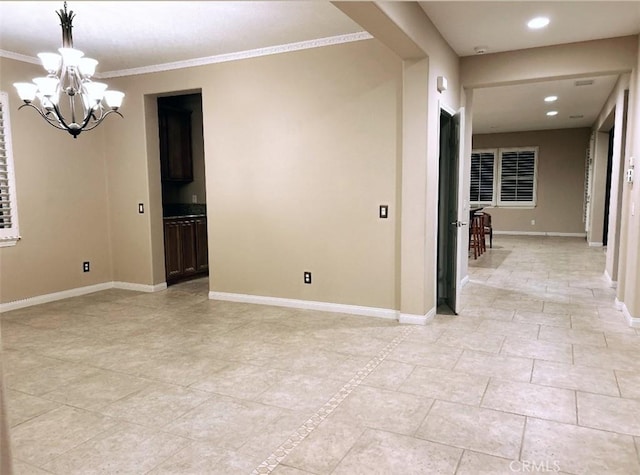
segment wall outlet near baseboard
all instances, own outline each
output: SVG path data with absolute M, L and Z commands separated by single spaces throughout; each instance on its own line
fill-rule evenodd
M 531 221 L 531 225 L 534 226 L 535 226 L 536 222 L 535 219 L 532 219 Z
M 83 272 L 90 272 L 90 262 L 88 261 L 84 261 L 83 264 Z
M 304 274 L 304 283 L 306 284 L 310 284 L 312 283 L 312 279 L 311 272 L 305 271 Z

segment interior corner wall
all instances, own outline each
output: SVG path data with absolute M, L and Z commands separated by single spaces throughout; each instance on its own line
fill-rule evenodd
M 121 78 L 116 82 L 128 95 L 123 107 L 127 122 L 110 124 L 109 135 L 123 138 L 110 143 L 108 149 L 112 226 L 123 230 L 114 239 L 114 263 L 119 280 L 150 283 L 160 258 L 150 245 L 163 241 L 152 228 L 162 224 L 161 216 L 137 215 L 137 202 L 148 202 L 152 212 L 161 206 L 160 194 L 151 189 L 160 175 L 148 129 L 143 98 L 150 95 L 202 89 L 209 247 L 210 287 L 212 291 L 387 308 L 396 308 L 396 223 L 400 216 L 396 200 L 398 165 L 398 100 L 402 77 L 401 61 L 374 39 L 357 42 L 172 71 Z M 389 219 L 378 218 L 378 206 L 389 205 Z M 303 284 L 303 271 L 312 271 L 313 285 Z
M 464 139 L 461 159 L 462 163 L 460 168 L 462 171 L 462 175 L 459 180 L 460 192 L 459 196 L 462 196 L 462 206 L 461 208 L 462 216 L 458 216 L 460 221 L 470 226 L 469 217 L 470 179 L 473 127 L 473 103 L 474 89 L 462 88 L 461 98 L 464 109 Z M 468 277 L 468 266 L 469 232 L 466 231 L 461 233 L 463 241 L 459 243 L 459 278 L 463 279 Z
M 401 313 L 420 314 L 435 311 L 437 296 L 437 243 L 439 164 L 439 139 L 441 106 L 455 112 L 460 108 L 460 83 L 459 58 L 428 17 L 416 2 L 383 2 L 377 4 L 391 22 L 424 51 L 426 58 L 419 61 L 428 66 L 427 79 L 422 95 L 426 94 L 426 119 L 423 113 L 413 115 L 404 113 L 404 120 L 416 120 L 415 123 L 403 123 L 403 138 L 407 137 L 407 126 L 426 134 L 426 150 L 418 149 L 411 150 L 409 154 L 425 153 L 420 159 L 426 161 L 422 166 L 412 165 L 419 174 L 402 183 L 403 206 L 402 267 L 403 282 L 401 286 L 402 298 Z M 414 280 L 407 280 L 405 269 L 408 264 L 414 269 L 418 266 L 422 267 L 422 275 Z M 405 211 L 416 206 L 423 206 L 421 218 L 415 220 L 404 215 Z M 448 80 L 448 88 L 440 93 L 437 89 L 437 79 L 440 75 Z M 403 178 L 408 175 L 405 167 L 416 158 L 403 156 Z M 406 236 L 407 229 L 413 229 L 412 235 Z M 411 149 L 404 143 L 405 152 Z M 408 203 L 407 196 L 415 196 Z M 425 195 L 418 196 L 423 188 Z M 423 221 L 426 227 L 418 228 Z M 406 61 L 411 68 L 414 63 Z M 410 70 L 405 66 L 405 74 Z M 419 106 L 413 105 L 415 111 Z M 405 89 L 408 94 L 414 93 Z
M 43 74 L 42 67 L 5 58 L 0 58 L 0 89 L 9 93 L 10 120 L 16 180 L 17 204 L 21 240 L 14 246 L 0 248 L 0 304 L 112 281 L 109 230 L 107 220 L 108 209 L 104 151 L 104 126 L 92 131 L 81 133 L 75 141 L 68 133 L 51 127 L 34 111 L 28 108 L 17 111 L 21 102 L 12 85 Z M 90 261 L 90 272 L 83 273 L 83 261 Z M 110 116 L 105 122 L 121 120 Z
M 538 146 L 537 181 L 537 199 L 536 206 L 531 208 L 512 208 L 504 207 L 486 208 L 492 214 L 492 224 L 496 232 L 584 234 L 583 211 L 584 177 L 585 154 L 589 143 L 590 128 L 578 128 L 493 134 L 478 134 L 473 136 L 473 149 L 511 147 Z
M 622 213 L 626 218 L 626 223 L 623 219 L 621 234 L 625 242 L 625 254 L 620 256 L 626 263 L 624 270 L 624 278 L 619 280 L 619 284 L 625 286 L 621 296 L 619 288 L 618 298 L 622 298 L 629 316 L 636 318 L 640 318 L 640 263 L 640 186 L 638 182 L 639 178 L 640 162 L 640 107 L 638 103 L 640 96 L 640 53 L 638 53 L 634 70 L 631 76 L 629 98 L 629 109 L 627 125 L 627 152 L 625 156 L 625 169 L 629 167 L 632 161 L 635 172 L 634 183 L 625 183 L 623 193 L 623 209 Z M 637 38 L 638 51 L 640 51 L 640 34 Z
M 627 114 L 628 104 L 628 94 L 630 75 L 626 74 L 620 76 L 614 88 L 594 123 L 593 132 L 600 131 L 607 131 L 614 127 L 613 147 L 611 151 L 612 157 L 611 185 L 609 191 L 610 197 L 605 270 L 606 275 L 613 282 L 618 281 L 619 262 L 621 242 L 622 200 L 622 194 L 624 182 L 624 170 L 625 166 L 624 159 L 626 144 Z
M 429 120 L 427 83 L 429 75 L 429 63 L 427 59 L 403 62 L 402 108 L 402 216 L 401 223 L 400 284 L 401 290 L 400 309 L 403 314 L 424 316 L 434 304 L 428 300 L 425 289 L 429 287 L 429 279 L 426 270 L 428 248 L 426 244 L 429 229 L 427 219 L 427 165 L 428 145 L 425 127 Z

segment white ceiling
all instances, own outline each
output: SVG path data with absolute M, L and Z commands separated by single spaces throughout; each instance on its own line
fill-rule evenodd
M 328 2 L 306 1 L 243 1 L 239 2 L 209 1 L 68 1 L 68 9 L 76 13 L 73 23 L 74 47 L 99 60 L 98 72 L 115 71 L 233 53 L 359 32 L 363 29 Z M 43 51 L 55 51 L 61 44 L 60 22 L 55 12 L 63 7 L 63 2 L 39 1 L 0 1 L 0 49 L 33 57 Z
M 500 1 L 496 2 L 474 1 L 420 2 L 422 8 L 459 56 L 475 55 L 474 46 L 486 46 L 491 53 L 582 41 L 631 35 L 640 33 L 640 1 L 553 1 L 547 2 L 525 1 Z M 551 22 L 546 28 L 539 30 L 529 30 L 526 25 L 529 20 L 538 16 L 547 16 Z
M 575 79 L 569 79 L 482 89 L 474 92 L 473 133 L 491 133 L 559 128 L 589 127 L 597 120 L 597 116 L 618 78 L 610 75 L 591 78 L 580 78 L 580 81 L 593 80 L 593 85 L 575 86 Z M 558 100 L 552 103 L 545 103 L 544 98 L 552 95 L 558 96 Z M 559 114 L 550 118 L 546 112 L 555 110 Z M 582 116 L 573 118 L 569 116 Z
M 456 1 L 452 2 L 419 2 L 422 8 L 459 56 L 475 55 L 474 47 L 486 47 L 488 54 L 507 51 L 575 42 L 631 35 L 640 33 L 640 1 L 564 1 L 542 2 L 513 1 L 509 2 Z M 473 133 L 489 133 L 560 128 L 587 127 L 592 125 L 615 84 L 617 76 L 596 77 L 592 86 L 574 87 L 574 79 L 479 89 L 474 91 Z M 550 20 L 548 27 L 540 30 L 529 30 L 525 24 L 536 16 L 547 16 Z M 549 95 L 558 95 L 560 100 L 553 104 L 547 104 L 542 100 Z M 558 110 L 558 115 L 554 117 L 545 116 L 548 110 Z M 584 115 L 582 119 L 570 119 L 571 115 Z
M 362 28 L 330 3 L 323 1 L 248 1 L 230 2 L 206 1 L 70 1 L 68 8 L 76 13 L 73 34 L 75 47 L 101 61 L 97 71 L 104 73 L 214 56 L 362 32 Z M 489 53 L 640 33 L 640 1 L 617 2 L 613 1 L 497 2 L 470 1 L 420 2 L 421 6 L 456 52 L 462 56 L 473 54 L 474 46 L 487 46 Z M 590 126 L 615 83 L 615 77 L 600 77 L 591 87 L 573 88 L 571 80 L 476 90 L 474 98 L 474 132 L 493 132 L 586 126 Z M 61 44 L 61 33 L 56 11 L 62 8 L 62 2 L 0 1 L 0 50 L 33 58 L 41 51 L 53 51 Z M 549 118 L 543 113 L 548 109 L 540 99 L 550 90 L 559 96 L 557 117 Z M 525 22 L 535 15 L 550 16 L 551 24 L 545 30 L 529 31 Z M 584 115 L 584 119 L 568 119 L 569 115 Z

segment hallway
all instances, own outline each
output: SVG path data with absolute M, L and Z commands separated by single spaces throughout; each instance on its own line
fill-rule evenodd
M 502 474 L 531 471 L 531 466 L 568 474 L 597 473 L 640 473 L 640 361 L 636 354 L 640 337 L 613 305 L 615 294 L 603 277 L 605 254 L 576 238 L 494 236 L 494 247 L 470 265 L 470 281 L 463 289 L 463 310 L 459 316 L 439 315 L 424 327 L 403 325 L 390 320 L 207 300 L 207 280 L 190 281 L 155 294 L 111 290 L 1 314 L 4 364 L 16 474 L 150 473 L 155 474 L 424 474 Z

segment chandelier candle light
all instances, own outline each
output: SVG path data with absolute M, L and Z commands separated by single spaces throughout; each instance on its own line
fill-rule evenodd
M 73 48 L 72 29 L 73 11 L 67 11 L 67 4 L 65 0 L 64 9 L 56 12 L 61 20 L 63 47 L 58 50 L 60 54 L 50 53 L 39 53 L 38 55 L 48 76 L 35 78 L 32 83 L 15 83 L 18 94 L 24 103 L 19 109 L 32 106 L 49 124 L 59 129 L 68 131 L 75 139 L 84 130 L 90 130 L 98 126 L 109 114 L 114 113 L 123 117 L 118 110 L 124 97 L 123 92 L 107 90 L 107 84 L 92 81 L 98 61 L 90 58 L 85 58 L 83 52 Z M 63 107 L 67 114 L 67 120 L 62 114 Z M 68 101 L 68 107 L 60 104 Z

